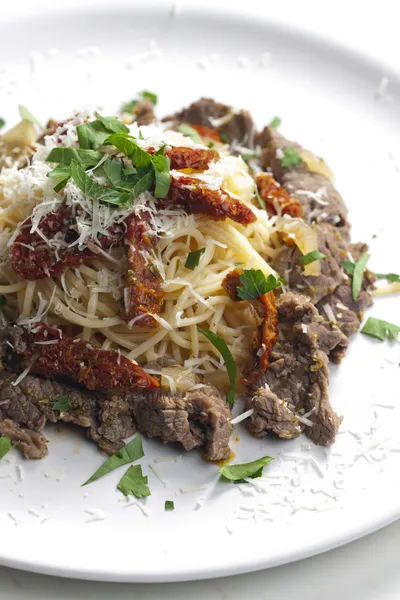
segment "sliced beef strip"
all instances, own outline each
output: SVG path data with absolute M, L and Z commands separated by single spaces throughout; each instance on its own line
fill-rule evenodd
M 329 305 L 334 313 L 338 327 L 348 338 L 359 330 L 363 317 L 364 311 L 372 305 L 371 291 L 376 278 L 369 270 L 365 271 L 361 292 L 355 301 L 352 296 L 351 279 L 347 278 L 346 281 L 339 285 L 333 292 L 322 299 L 317 305 L 318 310 L 323 314 L 324 306 Z M 358 243 L 349 245 L 349 251 L 354 260 L 358 260 L 360 256 L 368 251 L 368 246 L 363 243 Z M 337 358 L 335 354 L 330 356 L 331 361 L 338 362 Z
M 228 137 L 230 142 L 235 141 L 244 146 L 253 147 L 255 132 L 255 126 L 252 118 L 249 112 L 243 110 L 238 112 L 234 112 L 231 106 L 216 102 L 209 98 L 202 98 L 181 111 L 167 116 L 162 120 L 165 122 L 171 122 L 172 127 L 176 128 L 181 124 L 185 123 L 193 125 L 200 125 L 223 132 Z M 223 117 L 228 114 L 233 114 L 232 119 L 228 122 L 218 127 L 213 126 L 209 118 L 216 119 Z
M 13 439 L 20 441 L 21 435 L 26 435 L 34 441 L 40 441 L 40 450 L 35 454 L 30 444 L 24 446 L 21 442 L 21 448 L 26 458 L 40 458 L 47 454 L 47 448 L 43 436 L 39 437 L 45 425 L 46 421 L 55 422 L 59 421 L 68 422 L 87 428 L 89 437 L 98 443 L 101 449 L 111 454 L 117 451 L 124 444 L 123 440 L 135 432 L 135 427 L 129 412 L 129 407 L 126 402 L 117 401 L 105 397 L 101 394 L 96 394 L 50 380 L 28 375 L 23 378 L 19 384 L 13 385 L 17 376 L 13 373 L 0 371 L 0 423 L 8 423 L 9 430 L 12 422 L 16 434 L 9 437 Z M 68 396 L 69 408 L 67 412 L 54 412 L 52 407 L 57 399 L 64 395 Z
M 138 390 L 127 394 L 138 430 L 150 437 L 160 438 L 164 443 L 175 442 L 180 442 L 186 451 L 199 447 L 204 447 L 204 457 L 209 460 L 221 460 L 226 458 L 230 455 L 229 438 L 233 428 L 230 422 L 231 416 L 230 410 L 222 394 L 211 385 L 184 393 L 171 393 L 161 388 L 153 392 L 143 393 Z
M 294 142 L 288 140 L 272 128 L 266 126 L 256 139 L 256 143 L 262 147 L 262 160 L 264 168 L 271 170 L 274 176 L 283 187 L 302 204 L 305 220 L 309 222 L 325 222 L 330 223 L 341 231 L 343 237 L 348 239 L 350 226 L 347 220 L 347 209 L 341 196 L 331 181 L 322 175 L 311 171 L 303 161 L 298 167 L 282 167 L 280 153 L 289 148 L 293 148 L 299 152 L 303 152 L 304 148 Z
M 295 437 L 303 430 L 316 444 L 327 445 L 333 442 L 341 420 L 333 410 L 329 402 L 328 393 L 329 374 L 327 353 L 340 348 L 344 351 L 348 341 L 338 328 L 331 327 L 323 321 L 314 305 L 305 297 L 291 292 L 281 296 L 278 303 L 278 316 L 280 339 L 275 345 L 270 358 L 270 367 L 255 388 L 250 390 L 245 403 L 247 409 L 253 408 L 254 412 L 245 422 L 250 432 L 259 437 L 268 431 L 274 431 L 278 436 L 286 438 Z M 310 427 L 300 421 L 298 415 L 312 411 L 308 418 L 314 424 Z
M 328 223 L 321 223 L 314 226 L 318 234 L 318 249 L 327 256 L 320 261 L 321 267 L 321 274 L 317 276 L 306 276 L 304 273 L 304 267 L 299 263 L 299 259 L 302 255 L 296 246 L 284 246 L 281 251 L 277 254 L 272 263 L 273 268 L 284 278 L 288 281 L 290 288 L 298 290 L 301 293 L 310 297 L 313 302 L 317 302 L 335 290 L 345 279 L 342 263 L 347 257 L 347 245 L 338 230 Z

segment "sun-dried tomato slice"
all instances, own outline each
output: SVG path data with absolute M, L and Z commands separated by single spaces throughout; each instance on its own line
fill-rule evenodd
M 255 384 L 267 369 L 269 365 L 269 360 L 272 350 L 274 344 L 277 340 L 278 334 L 278 323 L 276 303 L 274 292 L 270 291 L 262 295 L 255 299 L 249 301 L 255 310 L 261 320 L 261 324 L 258 328 L 258 332 L 252 343 L 255 358 L 255 362 L 253 366 L 243 378 L 243 382 L 247 385 Z M 237 293 L 237 288 L 242 285 L 240 279 L 240 275 L 244 272 L 238 269 L 233 269 L 225 278 L 222 283 L 223 287 L 234 301 L 241 301 Z
M 303 217 L 303 212 L 300 202 L 296 199 L 291 197 L 289 193 L 275 180 L 273 176 L 266 173 L 259 173 L 255 179 L 260 196 L 265 203 L 268 214 L 271 216 L 278 214 L 287 214 L 293 217 Z
M 58 276 L 68 267 L 76 267 L 98 257 L 95 243 L 92 244 L 93 251 L 89 248 L 79 249 L 78 245 L 67 247 L 61 246 L 57 249 L 54 245 L 50 246 L 46 240 L 54 240 L 56 235 L 60 234 L 66 244 L 70 244 L 77 240 L 79 235 L 74 228 L 76 221 L 71 208 L 62 203 L 56 212 L 47 214 L 39 224 L 37 230 L 31 233 L 32 223 L 30 218 L 21 226 L 20 231 L 11 246 L 9 255 L 13 269 L 24 278 L 30 280 L 36 280 L 51 276 Z M 98 239 L 99 248 L 105 249 L 122 244 L 124 229 L 122 224 L 111 227 L 107 235 L 100 235 Z
M 232 197 L 222 189 L 212 189 L 204 182 L 196 178 L 188 176 L 177 178 L 172 176 L 170 188 L 166 201 L 173 205 L 182 207 L 189 212 L 197 214 L 202 214 L 210 216 L 214 220 L 222 220 L 229 218 L 241 224 L 246 225 L 255 221 L 256 217 L 250 208 L 237 199 Z
M 154 254 L 154 247 L 152 239 L 148 234 L 148 213 L 142 213 L 141 217 L 134 215 L 128 216 L 126 239 L 129 245 L 128 250 L 128 263 L 129 267 L 127 281 L 128 298 L 126 300 L 127 306 L 121 313 L 121 317 L 128 322 L 142 315 L 134 324 L 138 326 L 149 327 L 159 327 L 159 323 L 152 315 L 161 313 L 165 295 L 161 288 L 162 284 L 162 279 L 158 269 L 153 260 Z
M 204 125 L 192 124 L 191 127 L 196 130 L 198 134 L 202 137 L 204 141 L 208 141 L 210 140 L 218 142 L 222 142 L 222 139 L 220 134 L 218 130 L 217 129 L 213 129 L 205 126 Z
M 31 373 L 47 378 L 64 376 L 71 379 L 91 390 L 119 390 L 123 391 L 135 388 L 154 388 L 159 387 L 159 382 L 148 374 L 139 366 L 117 352 L 98 349 L 87 342 L 81 340 L 77 341 L 60 331 L 45 324 L 39 324 L 34 331 L 25 331 L 24 338 L 26 345 L 24 355 L 28 360 L 32 359 Z
M 202 171 L 208 169 L 210 163 L 219 159 L 219 154 L 216 150 L 210 149 L 192 148 L 176 146 L 165 150 L 165 155 L 169 157 L 171 162 L 170 167 L 173 169 L 186 169 L 190 168 L 194 170 L 198 170 Z M 155 154 L 155 149 L 151 147 L 146 151 L 150 154 Z

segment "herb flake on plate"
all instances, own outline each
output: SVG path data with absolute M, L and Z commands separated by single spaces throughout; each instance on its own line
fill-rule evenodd
M 52 410 L 56 410 L 61 412 L 65 412 L 69 410 L 70 406 L 69 405 L 69 400 L 68 396 L 63 395 L 65 396 L 60 396 L 55 402 L 53 405 Z
M 131 465 L 116 486 L 125 496 L 132 495 L 138 498 L 146 497 L 152 495 L 148 486 L 148 477 L 143 475 L 141 465 Z
M 0 437 L 0 460 L 14 447 L 18 444 L 12 444 L 11 438 L 8 436 L 4 435 Z
M 269 125 L 270 128 L 275 129 L 277 128 L 281 125 L 281 121 L 280 117 L 276 116 L 275 116 L 271 121 Z
M 361 332 L 365 334 L 383 341 L 387 338 L 393 340 L 397 340 L 400 330 L 400 326 L 398 326 L 389 322 L 371 317 L 370 316 L 361 330 Z
M 166 500 L 165 503 L 165 509 L 166 511 L 173 510 L 175 509 L 174 504 L 174 502 L 170 500 Z
M 283 156 L 281 162 L 282 167 L 294 167 L 296 168 L 300 166 L 302 162 L 302 159 L 298 151 L 291 147 L 287 147 L 283 152 Z
M 355 262 L 347 261 L 343 261 L 343 267 L 347 274 L 352 277 L 352 296 L 353 300 L 357 300 L 359 296 L 361 289 L 365 271 L 367 263 L 371 254 L 365 253 Z
M 219 472 L 223 478 L 235 483 L 245 483 L 245 478 L 257 478 L 262 476 L 264 466 L 268 465 L 274 458 L 265 455 L 264 457 L 248 463 L 222 466 L 219 470 Z
M 393 273 L 383 274 L 375 273 L 375 277 L 377 277 L 377 279 L 385 279 L 390 282 L 393 283 L 400 283 L 400 275 L 398 274 Z
M 91 483 L 123 465 L 133 462 L 143 457 L 144 455 L 141 436 L 137 433 L 136 437 L 107 459 L 103 465 L 81 486 L 84 486 Z
M 202 144 L 204 143 L 201 137 L 197 131 L 194 128 L 187 124 L 181 124 L 178 128 L 179 131 L 183 134 L 191 138 L 194 143 L 198 144 Z

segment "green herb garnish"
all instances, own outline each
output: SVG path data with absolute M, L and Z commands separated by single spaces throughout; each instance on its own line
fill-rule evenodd
M 110 134 L 129 133 L 129 129 L 116 117 L 103 117 L 96 112 L 97 120 L 82 124 L 76 127 L 80 149 L 96 149 L 100 146 L 104 145 L 105 141 Z
M 29 121 L 34 124 L 38 125 L 39 127 L 43 127 L 42 126 L 39 120 L 35 117 L 32 114 L 27 108 L 19 104 L 18 108 L 21 119 Z
M 230 390 L 227 395 L 227 401 L 232 407 L 234 403 L 236 385 L 237 367 L 234 358 L 225 341 L 225 340 L 210 330 L 204 330 L 198 327 L 198 331 L 206 337 L 220 353 L 224 361 L 228 373 L 230 384 Z
M 3 118 L 0 118 L 0 129 L 1 129 L 5 126 L 6 122 Z
M 170 158 L 164 155 L 164 147 L 156 152 L 152 159 L 153 166 L 155 175 L 155 189 L 154 194 L 155 198 L 165 198 L 168 194 L 170 186 L 171 179 L 170 174 Z
M 185 262 L 185 267 L 191 270 L 194 270 L 198 265 L 201 257 L 204 253 L 206 249 L 207 248 L 203 247 L 195 251 L 193 251 L 189 253 Z
M 121 192 L 115 189 L 103 187 L 92 179 L 79 164 L 72 160 L 71 167 L 71 176 L 74 182 L 85 195 L 93 199 L 111 204 L 118 205 L 125 205 L 129 199 L 129 194 L 125 192 Z
M 257 185 L 255 185 L 254 192 L 254 194 L 261 208 L 266 211 L 266 206 L 265 202 L 261 197 L 259 193 Z
M 399 283 L 400 281 L 400 275 L 392 273 L 385 274 L 381 274 L 375 273 L 375 275 L 377 278 L 378 279 L 385 279 L 390 282 L 395 283 Z
M 165 503 L 165 509 L 166 511 L 170 510 L 174 510 L 174 502 L 169 500 L 166 500 Z
M 52 149 L 46 159 L 46 162 L 58 163 L 62 165 L 69 166 L 73 160 L 78 163 L 87 168 L 95 166 L 100 161 L 103 156 L 103 153 L 92 149 L 79 149 L 67 147 L 58 147 Z
M 225 465 L 219 469 L 219 473 L 226 479 L 235 483 L 246 483 L 244 478 L 257 478 L 262 476 L 263 468 L 274 459 L 268 456 L 265 456 L 257 460 L 248 463 L 232 465 Z
M 185 124 L 181 124 L 178 128 L 181 133 L 191 138 L 194 143 L 199 144 L 203 144 L 203 141 L 201 137 L 197 131 L 189 125 Z
M 268 292 L 279 287 L 281 285 L 281 281 L 271 274 L 266 278 L 264 274 L 261 270 L 247 269 L 240 275 L 240 280 L 243 286 L 237 288 L 237 294 L 241 300 L 255 299 Z
M 117 485 L 117 488 L 126 496 L 133 495 L 137 498 L 147 497 L 151 495 L 148 485 L 148 477 L 143 475 L 141 465 L 130 466 Z
M 136 437 L 107 459 L 103 465 L 81 486 L 84 486 L 100 478 L 123 465 L 133 462 L 143 457 L 144 453 L 142 445 L 142 438 L 138 433 Z
M 357 300 L 359 296 L 361 290 L 362 284 L 367 263 L 370 257 L 369 253 L 365 253 L 354 263 L 350 261 L 343 261 L 343 267 L 347 274 L 349 274 L 352 278 L 352 294 L 353 300 Z
M 301 157 L 295 148 L 289 147 L 283 151 L 283 158 L 281 159 L 281 163 L 282 167 L 297 167 L 301 165 L 302 161 Z
M 0 437 L 0 461 L 14 446 L 11 441 L 10 437 L 4 435 Z
M 281 125 L 281 121 L 280 117 L 276 116 L 275 116 L 271 121 L 269 125 L 270 128 L 275 129 L 277 128 Z
M 386 321 L 370 317 L 365 324 L 361 330 L 361 332 L 365 334 L 376 338 L 383 341 L 387 338 L 394 340 L 398 337 L 400 330 L 400 326 L 395 325 Z
M 324 254 L 318 250 L 314 250 L 302 256 L 298 259 L 298 262 L 304 266 L 305 266 L 319 260 L 326 258 L 327 256 L 328 255 Z
M 259 153 L 255 151 L 253 152 L 249 152 L 241 154 L 242 159 L 246 162 L 248 162 L 253 159 L 255 158 L 259 158 Z
M 207 147 L 211 149 L 215 147 L 215 143 L 214 141 L 210 141 L 207 145 Z
M 226 132 L 222 131 L 219 133 L 221 139 L 225 144 L 229 144 L 230 142 L 229 136 L 228 136 Z
M 65 412 L 69 410 L 70 406 L 69 405 L 69 398 L 65 395 L 58 398 L 53 405 L 52 410 L 56 410 L 61 412 Z

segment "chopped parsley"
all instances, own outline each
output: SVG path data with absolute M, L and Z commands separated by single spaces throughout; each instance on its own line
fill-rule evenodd
M 277 128 L 281 125 L 281 121 L 280 117 L 276 116 L 275 116 L 271 121 L 269 125 L 270 128 L 275 129 Z
M 259 158 L 259 154 L 257 151 L 253 151 L 251 152 L 245 152 L 241 154 L 242 159 L 246 162 L 248 162 L 253 159 L 258 158 Z
M 155 189 L 154 194 L 155 198 L 165 198 L 168 194 L 171 180 L 170 175 L 170 158 L 164 155 L 164 147 L 163 147 L 155 153 L 152 159 L 152 164 L 154 169 L 155 177 Z
M 60 396 L 55 402 L 53 405 L 52 410 L 56 410 L 61 412 L 65 412 L 69 410 L 70 406 L 69 405 L 69 399 L 68 397 L 64 395 L 65 396 Z
M 199 327 L 198 331 L 206 337 L 220 353 L 224 361 L 228 373 L 230 384 L 230 390 L 227 395 L 227 401 L 232 407 L 234 403 L 236 385 L 237 367 L 234 358 L 225 341 L 225 340 L 210 330 L 204 330 Z
M 0 129 L 1 129 L 5 126 L 6 122 L 3 118 L 0 118 Z
M 156 105 L 158 101 L 158 96 L 154 93 L 144 90 L 138 94 L 138 99 L 134 99 L 126 103 L 121 107 L 121 112 L 132 113 L 140 100 L 148 99 L 154 105 Z
M 365 324 L 361 330 L 361 332 L 365 334 L 376 338 L 383 341 L 387 338 L 393 340 L 397 339 L 400 332 L 400 326 L 395 325 L 386 321 L 370 317 Z
M 381 274 L 375 273 L 375 275 L 377 278 L 378 279 L 385 279 L 390 282 L 393 283 L 400 283 L 400 275 L 392 273 L 385 274 Z
M 215 147 L 215 143 L 214 141 L 210 141 L 207 145 L 207 147 L 211 149 Z
M 352 294 L 353 300 L 357 300 L 359 296 L 361 289 L 365 271 L 367 263 L 370 257 L 369 253 L 365 253 L 354 263 L 350 261 L 343 261 L 343 267 L 347 274 L 352 277 Z
M 34 116 L 32 114 L 27 108 L 21 105 L 19 105 L 18 110 L 19 108 L 19 112 L 21 119 L 28 121 L 39 126 L 39 127 L 43 127 L 42 126 L 39 120 Z
M 189 253 L 185 262 L 185 267 L 191 270 L 194 270 L 198 265 L 201 257 L 204 253 L 206 249 L 207 248 L 203 247 L 195 251 L 193 251 Z
M 12 442 L 9 436 L 4 435 L 0 437 L 0 460 L 17 444 L 12 444 Z
M 97 119 L 77 126 L 78 141 L 81 149 L 96 149 L 100 146 L 104 145 L 105 141 L 110 134 L 129 133 L 129 129 L 116 117 L 103 117 L 96 112 Z
M 243 300 L 255 299 L 268 292 L 279 287 L 281 285 L 281 281 L 271 274 L 266 278 L 264 274 L 261 270 L 247 269 L 240 275 L 240 279 L 242 286 L 237 288 L 237 293 L 240 299 Z
M 282 167 L 297 167 L 301 165 L 302 159 L 298 151 L 291 147 L 287 147 L 283 152 L 283 156 L 281 162 Z
M 261 208 L 266 211 L 266 206 L 265 202 L 261 197 L 259 193 L 257 185 L 255 185 L 254 192 L 254 194 Z
M 143 475 L 141 465 L 131 465 L 122 477 L 117 485 L 117 487 L 125 496 L 132 495 L 138 498 L 146 497 L 152 495 L 148 486 L 148 477 Z
M 181 124 L 178 129 L 183 134 L 191 138 L 194 143 L 199 144 L 203 144 L 203 140 L 199 134 L 194 128 L 187 124 Z
M 328 255 L 324 254 L 318 250 L 314 250 L 302 256 L 298 259 L 299 263 L 305 266 L 319 260 L 326 258 L 327 256 Z
M 103 464 L 82 486 L 84 486 L 100 478 L 123 465 L 133 462 L 143 457 L 144 453 L 142 445 L 142 438 L 138 433 L 136 437 L 107 459 Z
M 123 205 L 127 203 L 129 199 L 129 193 L 110 188 L 104 187 L 99 184 L 87 174 L 82 166 L 73 160 L 71 166 L 71 177 L 80 190 L 87 196 L 94 199 L 107 203 L 117 205 Z M 153 179 L 150 184 L 151 186 Z
M 265 466 L 275 459 L 269 456 L 265 456 L 257 460 L 247 463 L 232 465 L 228 465 L 222 466 L 219 470 L 219 472 L 223 478 L 235 483 L 246 483 L 244 478 L 257 478 L 262 476 L 264 466 Z
M 166 500 L 165 503 L 165 511 L 174 510 L 174 502 L 169 500 Z
M 220 132 L 219 132 L 221 140 L 225 143 L 228 144 L 230 143 L 230 141 L 229 137 L 226 132 L 222 131 Z

